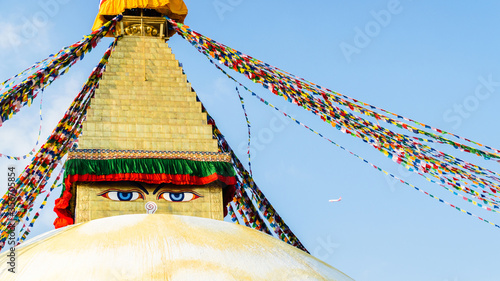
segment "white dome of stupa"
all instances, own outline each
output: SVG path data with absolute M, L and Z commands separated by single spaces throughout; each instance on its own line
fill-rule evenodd
M 330 280 L 344 281 L 352 279 L 336 269 L 306 253 L 270 236 L 249 228 L 226 222 L 194 217 L 170 215 L 126 215 L 104 218 L 70 226 L 47 233 L 30 240 L 16 249 L 17 262 L 15 275 L 7 271 L 7 252 L 0 255 L 0 280 L 32 281 L 41 280 L 62 280 L 66 281 L 89 280 L 95 281 L 126 280 L 169 280 L 173 281 L 188 280 Z

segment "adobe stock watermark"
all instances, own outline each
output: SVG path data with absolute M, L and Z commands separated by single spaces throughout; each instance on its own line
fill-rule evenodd
M 30 17 L 22 16 L 19 19 L 21 22 L 16 23 L 16 29 L 10 32 L 6 32 L 6 38 L 4 38 L 12 47 L 16 47 L 26 43 L 28 41 L 35 38 L 39 34 L 41 30 L 47 27 L 50 21 L 50 18 L 52 18 L 59 14 L 61 10 L 61 6 L 67 4 L 73 0 L 41 0 L 36 2 L 40 9 Z
M 286 128 L 292 121 L 287 117 L 286 117 L 278 111 L 274 111 L 275 116 L 270 119 L 268 124 L 265 128 L 260 128 L 257 132 L 251 131 L 251 141 L 250 152 L 252 161 L 256 159 L 260 152 L 264 151 L 267 145 L 273 142 L 277 134 L 283 132 Z M 246 154 L 248 151 L 248 142 L 244 141 L 238 145 L 238 151 L 242 154 Z M 287 109 L 285 108 L 284 112 L 287 112 Z
M 17 177 L 16 172 L 16 166 L 11 166 L 7 168 L 7 177 L 8 195 L 7 200 L 9 208 L 8 209 L 8 215 L 9 225 L 14 226 L 10 228 L 11 232 L 7 240 L 8 252 L 7 257 L 7 261 L 8 271 L 12 273 L 16 273 L 16 266 L 18 262 L 16 252 L 16 231 L 15 227 L 16 223 L 15 218 L 16 217 L 15 210 L 15 201 L 17 197 L 17 191 L 15 187 Z
M 324 261 L 328 260 L 331 256 L 335 254 L 338 248 L 340 248 L 340 244 L 336 243 L 330 234 L 326 237 L 320 237 L 316 239 L 317 244 L 318 244 L 314 249 L 312 253 L 315 257 L 323 261 Z
M 362 50 L 369 46 L 374 38 L 379 36 L 383 29 L 390 25 L 394 16 L 400 14 L 403 10 L 403 6 L 399 0 L 389 0 L 386 9 L 383 9 L 377 12 L 373 10 L 370 13 L 373 19 L 365 24 L 363 28 L 357 27 L 354 28 L 355 34 L 351 44 L 344 41 L 339 44 L 339 46 L 347 62 L 350 63 L 354 54 L 360 54 Z
M 214 8 L 221 22 L 225 19 L 224 16 L 227 12 L 232 12 L 237 7 L 241 5 L 244 1 L 245 0 L 216 0 L 212 2 Z
M 481 103 L 489 99 L 497 90 L 500 86 L 500 82 L 494 81 L 492 73 L 488 77 L 480 76 L 478 79 L 478 83 L 473 94 L 469 95 L 463 99 L 462 103 L 455 103 L 451 109 L 446 110 L 443 114 L 443 120 L 448 123 L 453 123 L 453 128 L 458 129 L 462 124 L 464 119 L 467 119 L 471 117 L 473 113 L 477 111 L 480 107 Z

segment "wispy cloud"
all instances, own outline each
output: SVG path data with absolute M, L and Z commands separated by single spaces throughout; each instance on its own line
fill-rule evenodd
M 22 40 L 21 41 L 21 37 L 19 34 L 19 27 L 11 23 L 7 22 L 0 22 L 0 26 L 3 26 L 0 30 L 0 38 L 2 38 L 2 40 L 0 40 L 0 51 L 6 51 L 11 49 L 20 44 Z

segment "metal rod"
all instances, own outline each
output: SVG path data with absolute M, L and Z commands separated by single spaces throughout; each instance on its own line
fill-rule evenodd
M 143 9 L 141 9 L 141 36 L 144 36 L 144 30 L 143 15 Z

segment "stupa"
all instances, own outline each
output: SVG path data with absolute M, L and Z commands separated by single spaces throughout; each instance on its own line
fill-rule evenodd
M 56 202 L 56 230 L 32 239 L 17 249 L 19 259 L 17 273 L 13 275 L 6 271 L 7 253 L 0 255 L 0 280 L 340 280 L 353 280 L 346 275 L 306 253 L 266 234 L 241 226 L 224 222 L 225 206 L 233 197 L 236 178 L 229 154 L 220 152 L 206 116 L 179 63 L 166 43 L 171 33 L 164 15 L 182 21 L 188 13 L 183 0 L 103 0 L 94 27 L 98 27 L 118 13 L 124 16 L 114 35 L 120 38 L 93 99 L 79 141 L 79 147 L 70 152 L 65 167 L 65 192 Z

